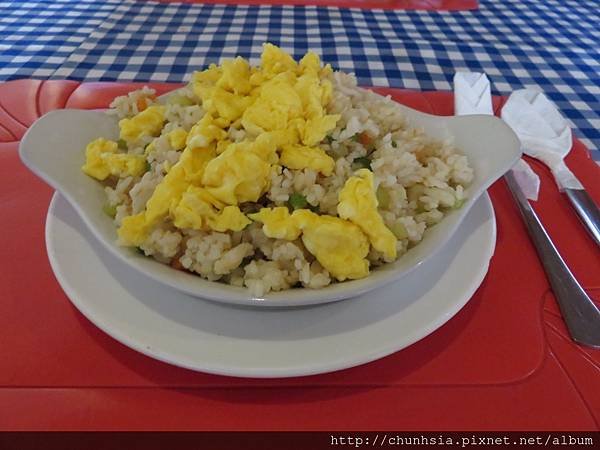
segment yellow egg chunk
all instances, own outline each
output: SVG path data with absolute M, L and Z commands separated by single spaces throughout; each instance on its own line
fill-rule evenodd
M 218 141 L 216 148 L 216 154 L 219 155 L 223 153 L 227 148 L 228 146 L 232 144 L 232 143 L 230 140 L 226 139 L 224 140 L 222 140 Z
M 146 221 L 144 212 L 134 215 L 125 217 L 122 221 L 121 226 L 117 231 L 120 245 L 131 246 L 141 246 L 147 237 L 149 227 Z
M 279 239 L 294 240 L 300 236 L 301 231 L 299 227 L 295 222 L 286 207 L 278 207 L 274 208 L 263 208 L 257 213 L 247 215 L 252 219 L 252 220 L 263 223 L 262 230 L 267 237 Z
M 302 117 L 303 113 L 302 102 L 298 94 L 295 90 L 291 83 L 286 82 L 284 77 L 280 77 L 272 80 L 264 85 L 259 97 L 252 105 L 247 108 L 242 117 L 242 124 L 245 129 L 251 133 L 257 135 L 263 132 L 268 131 L 283 130 L 287 128 L 289 120 L 295 118 Z
M 198 72 L 198 71 L 193 73 L 191 83 L 194 94 L 203 101 L 204 101 L 210 90 L 215 87 L 215 84 L 222 75 L 222 70 L 214 64 L 211 64 L 208 69 Z
M 189 185 L 185 192 L 182 193 L 181 199 L 172 211 L 172 216 L 174 225 L 179 228 L 196 229 L 198 230 L 207 228 L 208 220 L 216 216 L 218 209 L 223 207 L 222 203 L 215 199 L 203 188 Z
M 168 213 L 176 208 L 184 192 L 192 182 L 201 178 L 202 174 L 207 163 L 215 156 L 214 148 L 191 148 L 187 147 L 183 152 L 179 160 L 169 171 L 155 189 L 147 203 L 145 211 L 134 216 L 129 216 L 124 218 L 118 231 L 120 240 L 123 245 L 140 246 L 146 238 L 148 231 L 157 223 L 166 217 Z
M 300 170 L 307 168 L 321 173 L 326 176 L 330 176 L 332 174 L 335 164 L 334 160 L 321 149 L 317 147 L 309 147 L 298 145 L 284 145 L 281 153 L 279 163 L 284 166 L 291 169 Z
M 226 204 L 235 205 L 247 201 L 257 201 L 260 197 L 269 187 L 271 168 L 270 164 L 255 153 L 247 151 L 247 147 L 243 144 L 232 144 L 220 155 L 210 161 L 206 166 L 201 182 L 212 195 Z
M 279 160 L 277 149 L 290 144 L 297 142 L 297 134 L 292 130 L 284 130 L 264 133 L 257 137 L 256 140 L 248 145 L 247 149 L 257 155 L 262 159 L 272 164 L 277 164 Z
M 175 165 L 158 185 L 155 189 L 152 195 L 146 204 L 145 216 L 148 223 L 153 224 L 168 214 L 169 210 L 177 204 L 178 200 L 189 184 L 186 180 L 184 169 L 181 165 Z
M 329 132 L 334 129 L 337 122 L 341 116 L 336 114 L 337 115 L 326 115 L 322 117 L 307 120 L 303 131 L 302 132 L 302 142 L 308 146 L 313 146 L 323 141 Z
M 155 149 L 154 141 L 153 141 L 146 146 L 144 150 L 144 155 L 147 156 L 151 154 Z
M 307 73 L 317 75 L 321 69 L 321 62 L 319 56 L 315 53 L 309 50 L 299 62 L 298 67 L 298 72 L 301 74 L 305 74 Z
M 204 148 L 190 147 L 186 147 L 186 148 L 181 155 L 177 165 L 181 166 L 184 173 L 185 180 L 189 183 L 199 184 L 204 173 L 206 165 L 216 156 L 215 146 L 213 145 Z
M 215 141 L 218 141 L 226 138 L 227 134 L 222 128 L 215 123 L 215 119 L 212 115 L 207 113 L 203 116 L 201 120 L 193 126 L 187 136 L 186 143 L 187 147 L 195 148 L 198 147 L 206 147 Z
M 106 179 L 110 174 L 110 170 L 102 156 L 108 154 L 115 154 L 118 150 L 118 145 L 116 142 L 102 138 L 98 138 L 91 142 L 86 147 L 86 162 L 82 167 L 82 171 L 95 179 L 102 180 Z
M 175 150 L 179 150 L 184 148 L 186 144 L 186 141 L 188 133 L 182 128 L 176 128 L 168 134 L 168 138 L 171 148 Z
M 263 45 L 263 52 L 261 56 L 261 71 L 264 76 L 269 79 L 283 72 L 290 71 L 295 71 L 297 67 L 297 64 L 291 56 L 273 44 L 267 43 Z
M 111 175 L 119 177 L 138 176 L 144 173 L 147 168 L 146 160 L 144 156 L 140 155 L 133 155 L 121 153 L 117 153 L 118 147 L 116 142 L 100 138 L 89 143 L 86 149 L 86 162 L 82 167 L 82 171 L 88 175 L 94 178 L 102 181 Z
M 222 75 L 216 82 L 216 86 L 223 89 L 238 95 L 240 94 L 244 95 L 249 93 L 252 87 L 249 80 L 250 76 L 250 67 L 247 61 L 239 56 L 232 60 L 226 60 L 221 63 Z
M 353 176 L 348 179 L 339 194 L 339 202 L 337 209 L 339 216 L 344 219 L 347 219 L 359 226 L 368 237 L 373 248 L 383 253 L 387 260 L 392 260 L 396 258 L 396 244 L 397 240 L 394 234 L 385 225 L 382 218 L 377 209 L 378 203 L 374 186 L 373 173 L 367 169 L 361 169 Z
M 128 142 L 135 142 L 143 136 L 158 136 L 163 126 L 165 119 L 165 107 L 161 105 L 152 105 L 131 118 L 126 118 L 119 121 L 120 134 L 120 138 Z
M 311 82 L 312 81 L 306 82 L 307 77 L 303 76 L 296 84 L 296 89 L 302 101 L 304 110 L 304 115 L 305 119 L 319 118 L 324 115 L 321 99 L 322 94 L 319 85 Z
M 109 168 L 110 174 L 118 177 L 135 176 L 139 176 L 147 171 L 147 163 L 145 157 L 141 155 L 121 154 L 106 154 L 101 157 L 104 159 L 107 166 Z
M 254 99 L 248 96 L 241 96 L 227 91 L 221 88 L 215 88 L 211 97 L 211 106 L 209 112 L 216 111 L 219 117 L 230 122 L 234 121 L 241 117 L 246 109 L 254 100 Z
M 211 229 L 218 232 L 235 231 L 242 231 L 251 221 L 240 210 L 238 206 L 226 206 L 221 212 L 214 217 L 208 220 L 208 224 Z
M 369 263 L 366 257 L 369 251 L 369 241 L 359 227 L 348 221 L 336 217 L 324 215 L 320 216 L 306 209 L 295 210 L 292 215 L 292 219 L 302 231 L 302 241 L 309 252 L 314 255 L 321 265 L 340 281 L 363 278 L 369 275 Z

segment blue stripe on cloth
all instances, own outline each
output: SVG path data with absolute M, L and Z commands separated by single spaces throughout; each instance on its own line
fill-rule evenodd
M 90 34 L 96 27 L 102 23 L 119 4 L 118 0 L 99 1 L 95 0 L 40 0 L 24 2 L 20 1 L 0 1 L 0 81 L 28 77 L 45 78 L 53 74 Z

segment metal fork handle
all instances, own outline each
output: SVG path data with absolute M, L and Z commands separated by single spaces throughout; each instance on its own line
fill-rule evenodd
M 505 180 L 518 206 L 540 259 L 542 263 L 568 329 L 574 341 L 585 346 L 600 348 L 600 311 L 588 296 L 571 272 L 560 255 L 537 216 L 518 185 L 511 170 L 505 176 Z
M 600 247 L 600 211 L 597 205 L 594 201 L 584 189 L 565 189 L 564 191 L 585 227 L 596 244 Z

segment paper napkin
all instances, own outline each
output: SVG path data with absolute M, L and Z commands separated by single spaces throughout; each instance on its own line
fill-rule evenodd
M 483 114 L 493 115 L 493 110 L 491 93 L 489 80 L 484 73 L 464 72 L 457 72 L 454 77 L 455 105 L 455 115 Z M 526 197 L 531 200 L 537 200 L 540 186 L 540 180 L 538 176 L 524 160 L 520 159 L 512 169 L 516 180 Z
M 542 93 L 533 89 L 522 89 L 512 93 L 503 108 L 501 115 L 502 119 L 510 126 L 520 139 L 524 153 L 543 162 L 550 168 L 561 191 L 566 188 L 583 189 L 581 184 L 565 164 L 563 160 L 570 150 L 572 145 L 572 133 L 568 123 L 549 99 Z

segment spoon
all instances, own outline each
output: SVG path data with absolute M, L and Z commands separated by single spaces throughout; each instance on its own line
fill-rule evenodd
M 600 246 L 600 210 L 592 198 L 586 191 L 581 183 L 566 165 L 564 159 L 571 149 L 572 143 L 572 135 L 571 130 L 567 122 L 554 105 L 543 93 L 530 89 L 522 89 L 512 93 L 503 108 L 501 117 L 510 126 L 520 139 L 524 153 L 541 161 L 550 168 L 560 191 L 564 192 L 594 241 Z

